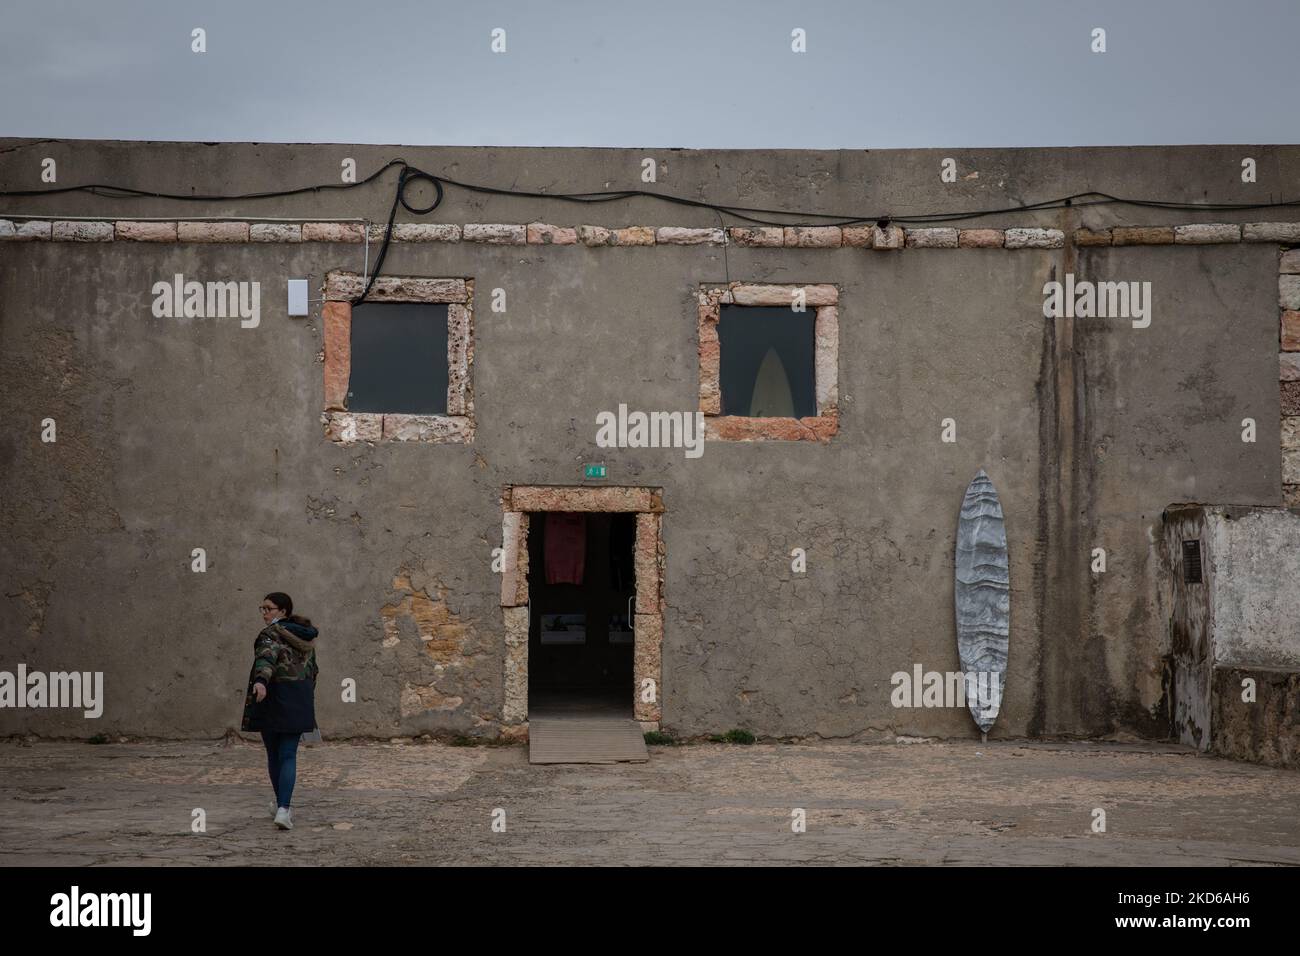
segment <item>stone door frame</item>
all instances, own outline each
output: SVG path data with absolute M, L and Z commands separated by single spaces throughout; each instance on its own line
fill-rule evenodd
M 549 486 L 508 485 L 503 492 L 503 555 L 501 601 L 505 632 L 503 725 L 526 725 L 528 717 L 528 640 L 529 636 L 528 535 L 530 513 L 562 512 L 635 513 L 636 519 L 634 558 L 636 585 L 634 620 L 634 717 L 645 730 L 659 730 L 662 711 L 663 575 L 665 551 L 662 536 L 662 492 L 660 488 L 620 486 Z

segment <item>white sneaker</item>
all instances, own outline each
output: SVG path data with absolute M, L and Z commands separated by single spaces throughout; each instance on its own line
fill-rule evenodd
M 273 801 L 271 805 L 271 814 L 273 818 L 278 814 L 278 802 Z
M 279 828 L 287 830 L 292 828 L 291 812 L 289 808 L 277 808 L 277 810 L 274 822 Z

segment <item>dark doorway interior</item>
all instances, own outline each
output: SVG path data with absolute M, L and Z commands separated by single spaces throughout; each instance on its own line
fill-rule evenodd
M 635 514 L 626 513 L 532 513 L 529 522 L 529 714 L 565 712 L 633 715 L 633 642 L 629 609 L 635 591 L 634 566 Z

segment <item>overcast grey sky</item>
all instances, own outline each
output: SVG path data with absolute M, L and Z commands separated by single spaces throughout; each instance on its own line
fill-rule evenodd
M 797 0 L 558 0 L 549 3 L 387 0 L 2 0 L 0 21 L 0 135 L 74 138 L 489 145 L 824 148 L 968 147 L 1300 142 L 1300 111 L 1295 68 L 1300 59 L 1300 0 Z M 191 30 L 205 29 L 207 52 L 192 52 Z M 1092 30 L 1106 30 L 1106 53 L 1092 53 Z M 505 53 L 492 52 L 492 30 L 505 30 Z M 806 53 L 791 51 L 795 29 L 806 31 Z

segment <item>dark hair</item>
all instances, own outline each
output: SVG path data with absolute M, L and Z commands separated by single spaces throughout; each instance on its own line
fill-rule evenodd
M 303 616 L 293 614 L 293 600 L 288 594 L 281 592 L 271 592 L 265 596 L 264 600 L 270 601 L 277 607 L 285 612 L 288 621 L 307 627 L 311 626 L 310 620 Z
M 292 599 L 288 594 L 281 592 L 271 592 L 264 597 L 264 600 L 270 601 L 278 608 L 284 611 L 287 615 L 291 615 L 293 610 L 293 603 Z

